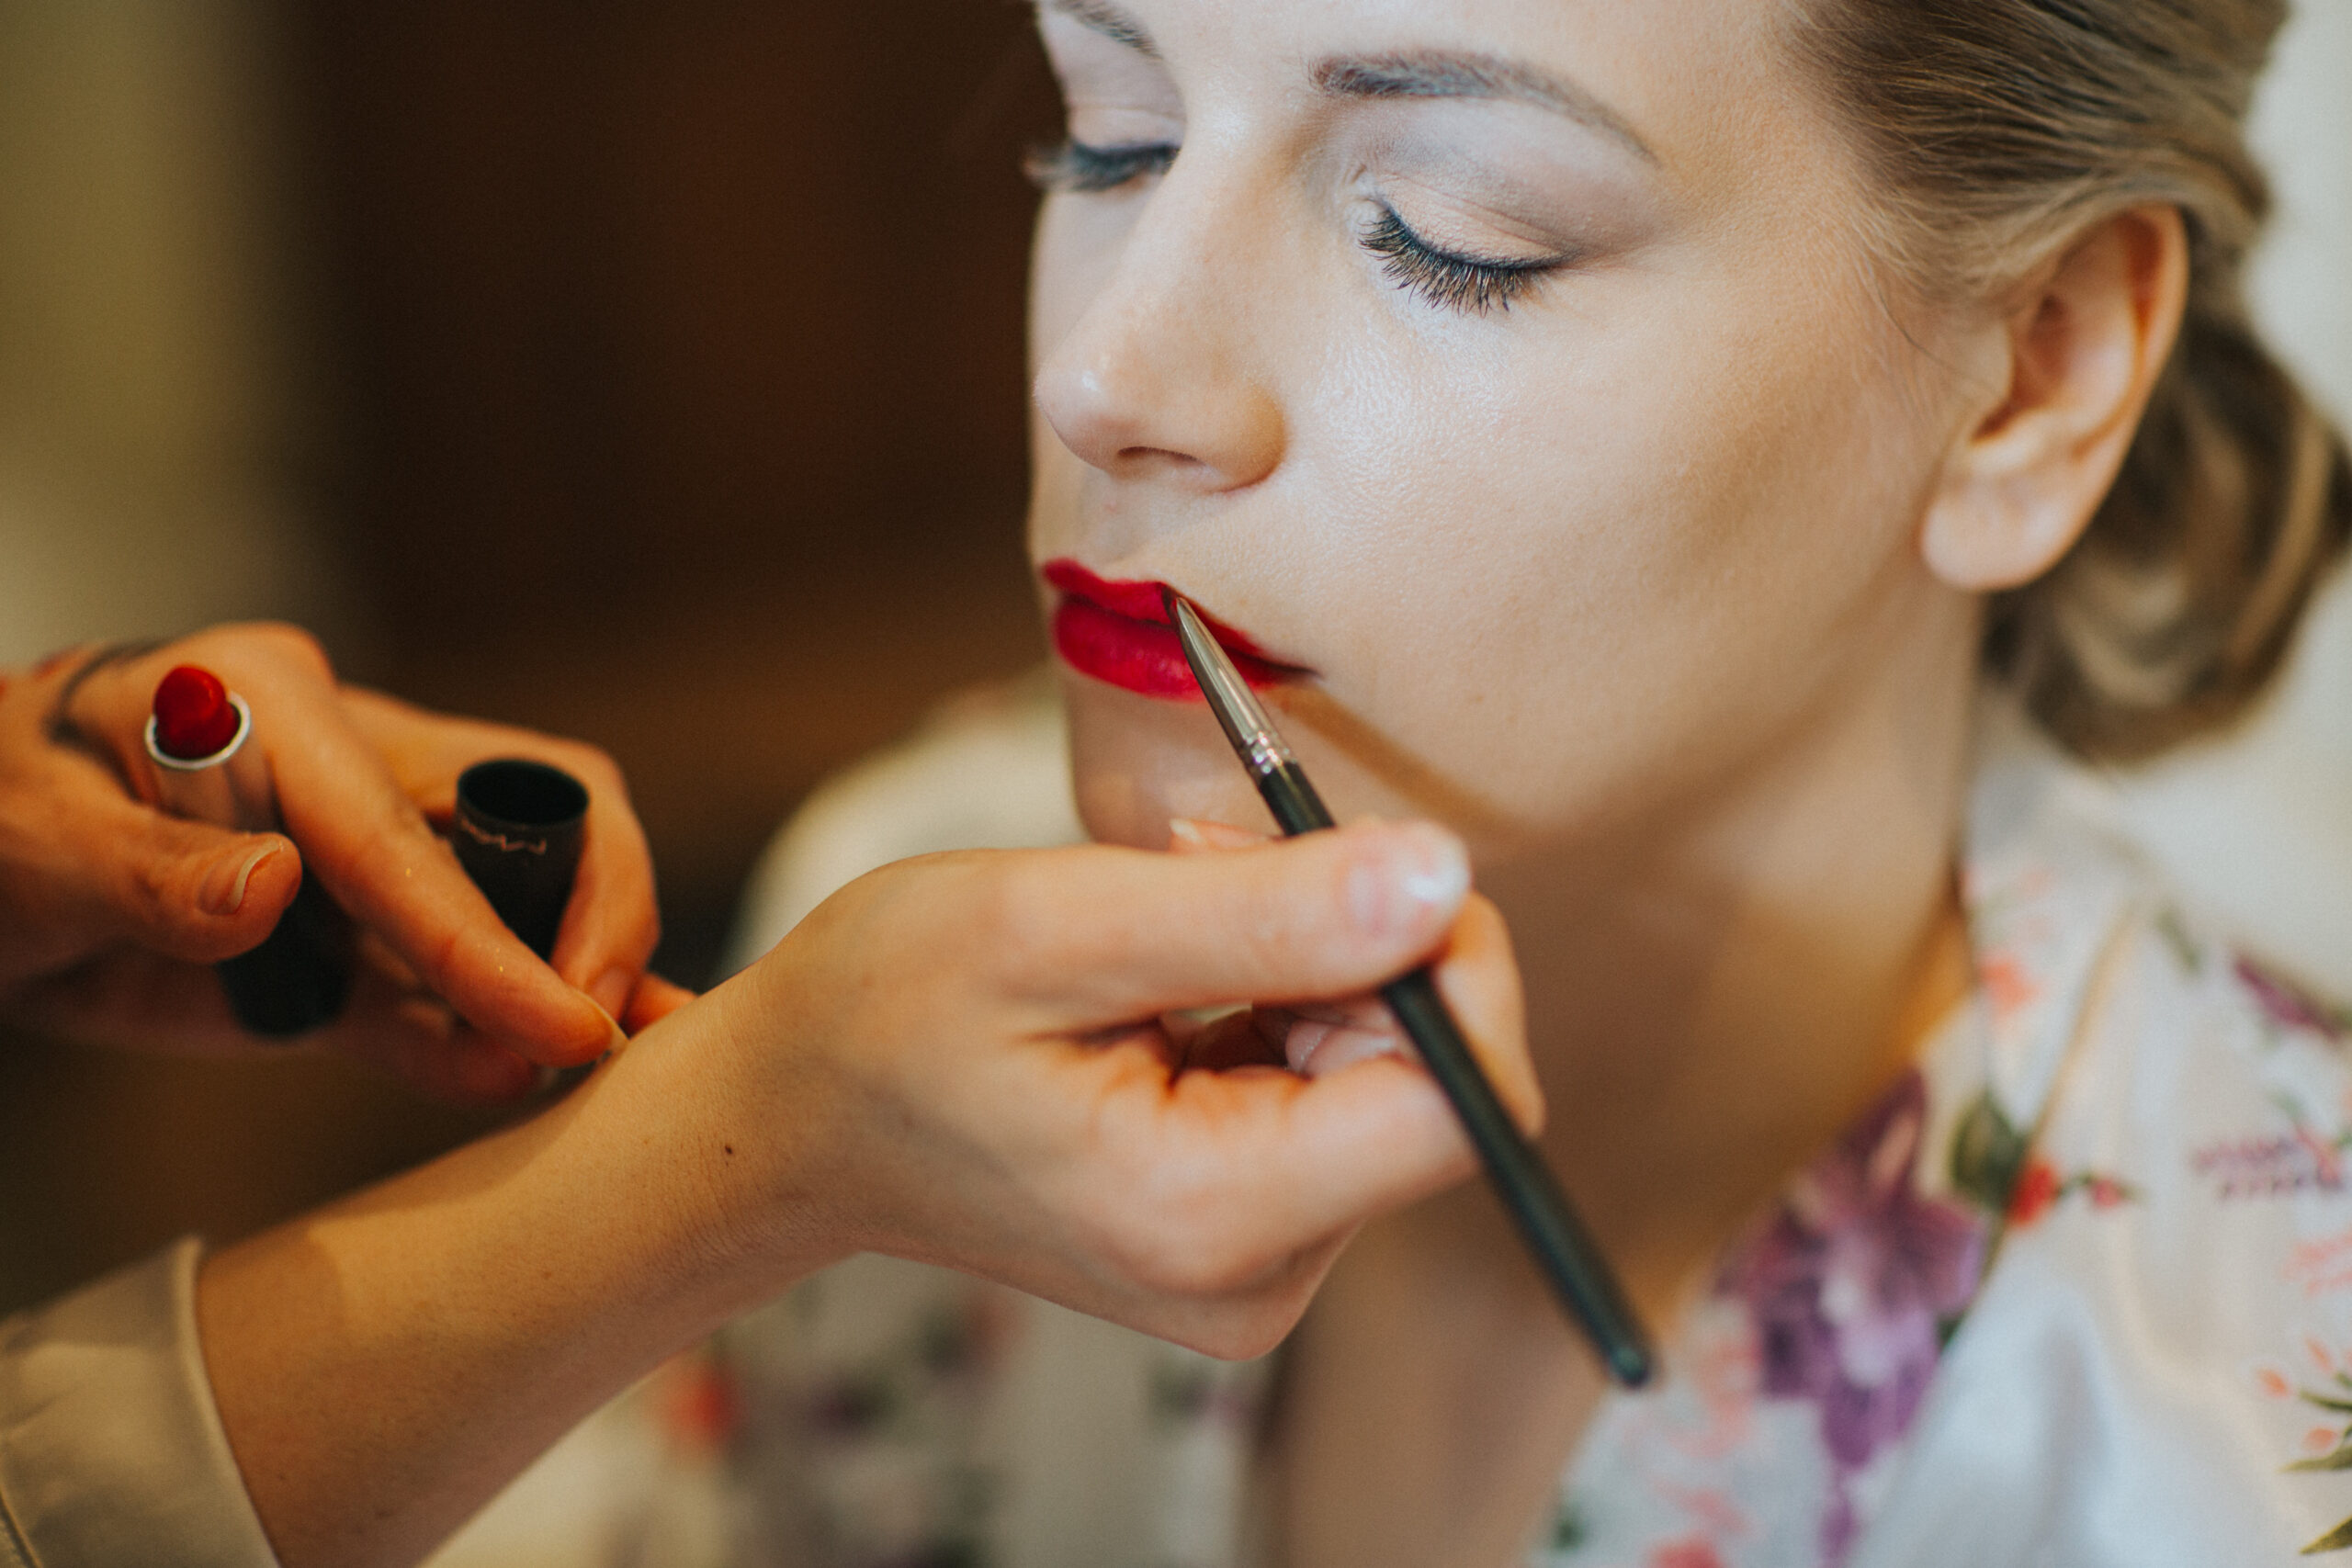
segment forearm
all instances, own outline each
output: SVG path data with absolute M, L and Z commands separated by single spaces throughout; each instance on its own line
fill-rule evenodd
M 286 1565 L 405 1563 L 420 1558 L 568 1427 L 670 1353 L 830 1258 L 780 1214 L 754 1214 L 739 1167 L 725 1118 L 737 1113 L 691 1066 L 696 1036 L 717 1021 L 697 1009 L 649 1033 L 558 1108 L 418 1170 L 210 1258 L 198 1283 L 198 1321 L 220 1415 L 255 1506 Z

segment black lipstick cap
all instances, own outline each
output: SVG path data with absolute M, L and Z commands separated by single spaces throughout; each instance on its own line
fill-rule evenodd
M 511 931 L 544 960 L 550 956 L 570 898 L 582 844 L 589 795 L 585 786 L 563 770 L 528 760 L 503 759 L 478 763 L 459 777 L 451 838 L 461 865 Z

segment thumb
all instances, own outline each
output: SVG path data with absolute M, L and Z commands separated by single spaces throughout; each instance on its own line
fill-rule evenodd
M 97 840 L 113 846 L 94 869 L 98 881 L 89 893 L 101 906 L 100 921 L 118 937 L 183 961 L 210 964 L 248 951 L 266 939 L 301 885 L 301 858 L 291 842 L 279 833 L 248 834 L 165 817 L 125 800 L 113 831 Z
M 1366 823 L 1212 854 L 1170 855 L 1099 849 L 1062 852 L 1013 862 L 1025 885 L 1008 890 L 1014 915 L 1012 988 L 1045 1014 L 1045 1030 L 1092 1028 L 1171 1010 L 1240 1002 L 1351 996 L 1396 976 L 1442 946 L 1469 892 L 1470 866 L 1461 840 L 1433 823 Z

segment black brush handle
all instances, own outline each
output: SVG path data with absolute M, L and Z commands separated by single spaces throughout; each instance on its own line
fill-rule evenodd
M 1381 995 L 1453 1107 L 1494 1188 L 1535 1262 L 1565 1307 L 1590 1338 L 1611 1378 L 1632 1389 L 1646 1383 L 1654 1371 L 1654 1353 L 1603 1255 L 1540 1155 L 1519 1132 L 1438 992 L 1430 971 L 1422 967 L 1383 987 Z M 1286 837 L 1333 828 L 1334 821 L 1303 771 L 1294 761 L 1253 771 L 1261 796 Z
M 1654 1356 L 1642 1328 L 1600 1249 L 1540 1155 L 1519 1132 L 1440 996 L 1430 971 L 1423 967 L 1383 987 L 1381 995 L 1455 1110 L 1497 1192 L 1536 1263 L 1555 1293 L 1590 1338 L 1611 1377 L 1626 1388 L 1640 1387 L 1653 1375 Z

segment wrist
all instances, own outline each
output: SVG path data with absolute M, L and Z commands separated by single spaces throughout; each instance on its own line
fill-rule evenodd
M 560 1105 L 419 1169 L 209 1258 L 198 1285 L 200 1338 L 221 1417 L 255 1506 L 288 1565 L 413 1562 L 552 1441 L 658 1362 L 832 1258 L 793 1200 L 795 1160 L 772 1156 L 755 1177 L 728 1107 L 742 1100 L 711 1066 L 718 1032 L 687 1010 L 625 1051 Z
M 668 1280 L 678 1292 L 680 1315 L 704 1332 L 857 1249 L 842 1221 L 839 1195 L 821 1171 L 823 1114 L 809 1085 L 790 1086 L 775 1057 L 783 1049 L 772 1016 L 752 1019 L 742 987 L 730 984 L 688 1005 L 648 1029 L 607 1062 L 557 1115 L 571 1114 L 549 1177 L 560 1186 L 562 1163 L 577 1161 L 631 1211 L 631 1274 Z

